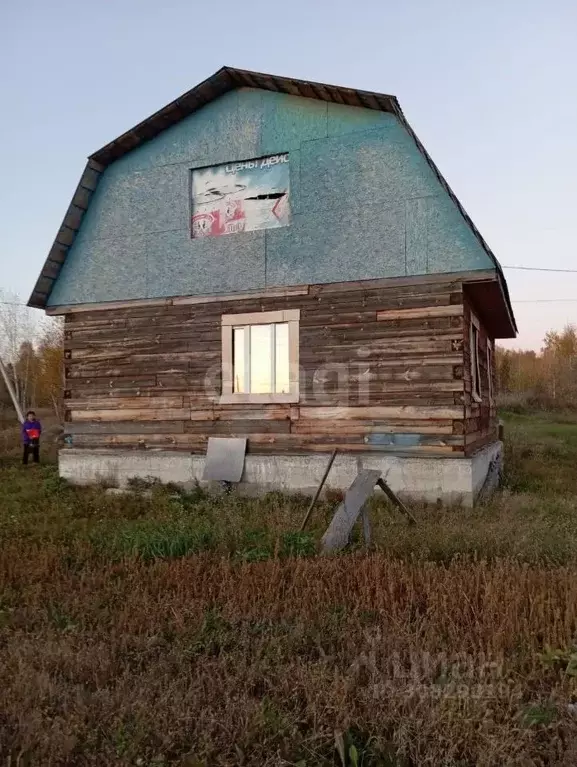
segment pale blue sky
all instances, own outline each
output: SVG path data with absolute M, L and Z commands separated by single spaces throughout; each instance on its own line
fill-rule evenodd
M 577 268 L 574 209 L 577 204 L 577 5 L 569 0 L 487 0 L 483 3 L 470 0 L 348 0 L 294 0 L 280 4 L 266 0 L 223 0 L 207 3 L 179 0 L 74 0 L 0 0 L 0 288 L 14 290 L 27 299 L 79 178 L 86 156 L 206 77 L 223 64 L 395 94 L 416 131 L 502 264 Z M 515 345 L 538 347 L 546 330 L 577 320 L 577 300 L 563 303 L 514 303 L 521 335 Z M 513 300 L 577 297 L 577 276 L 506 271 Z

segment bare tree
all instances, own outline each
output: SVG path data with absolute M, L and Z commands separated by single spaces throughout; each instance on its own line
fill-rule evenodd
M 18 406 L 17 411 L 26 409 L 30 397 L 34 371 L 32 362 L 33 356 L 33 344 L 37 334 L 38 324 L 32 310 L 23 304 L 16 294 L 0 290 L 0 356 L 3 362 L 3 368 L 7 381 L 7 388 L 12 390 Z

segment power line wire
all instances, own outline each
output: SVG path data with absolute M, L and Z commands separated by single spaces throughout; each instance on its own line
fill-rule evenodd
M 512 300 L 512 303 L 556 303 L 577 302 L 577 298 L 556 298 L 554 299 L 522 299 Z
M 577 274 L 577 269 L 546 268 L 542 267 L 516 266 L 508 265 L 502 265 L 503 269 L 540 272 L 561 273 L 566 273 Z M 513 300 L 512 303 L 555 303 L 576 302 L 577 299 L 567 298 L 557 298 L 553 299 L 521 299 Z M 4 301 L 0 301 L 0 305 L 26 307 L 27 305 L 23 303 Z
M 501 266 L 505 269 L 517 270 L 532 271 L 543 272 L 566 273 L 577 273 L 577 269 L 548 268 L 535 267 L 521 266 Z

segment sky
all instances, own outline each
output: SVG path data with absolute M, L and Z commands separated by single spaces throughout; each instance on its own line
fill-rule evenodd
M 203 3 L 192 0 L 50 0 L 0 0 L 0 290 L 12 290 L 27 300 L 64 215 L 88 155 L 225 65 L 397 95 L 408 119 L 502 265 L 577 269 L 577 243 L 573 232 L 577 199 L 577 4 L 567 0 L 396 0 L 294 0 L 283 4 L 265 0 L 225 0 Z M 510 347 L 539 348 L 545 332 L 577 321 L 577 274 L 514 271 L 505 269 L 520 333 Z

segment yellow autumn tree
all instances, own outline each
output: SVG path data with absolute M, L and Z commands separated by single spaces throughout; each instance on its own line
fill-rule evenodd
M 532 350 L 507 350 L 498 348 L 496 357 L 498 385 L 501 396 L 516 395 L 524 397 L 526 401 L 532 403 L 537 407 L 577 407 L 577 328 L 570 323 L 561 331 L 549 331 L 545 336 L 540 353 Z
M 51 320 L 45 324 L 37 346 L 36 400 L 39 407 L 50 407 L 58 417 L 62 420 L 63 378 L 63 327 L 60 320 Z

